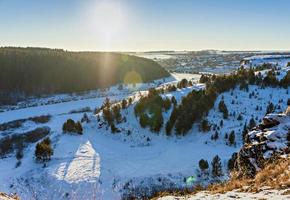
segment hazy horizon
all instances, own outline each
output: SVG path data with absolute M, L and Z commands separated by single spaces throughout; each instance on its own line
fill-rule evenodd
M 290 5 L 290 1 L 282 0 L 278 2 L 274 0 L 239 0 L 235 1 L 225 0 L 216 1 L 210 0 L 179 1 L 175 0 L 164 1 L 142 0 L 138 1 L 120 0 L 89 0 L 85 1 L 71 0 L 56 1 L 58 0 L 45 1 L 29 0 L 25 1 L 17 0 L 0 0 L 0 21 L 1 25 L 0 38 L 0 46 L 35 47 L 57 48 L 73 51 L 116 51 L 120 52 L 171 51 L 223 50 L 228 51 L 290 51 L 290 28 L 287 24 L 290 16 L 288 12 Z

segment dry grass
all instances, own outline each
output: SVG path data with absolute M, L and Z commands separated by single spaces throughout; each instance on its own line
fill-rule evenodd
M 290 159 L 288 158 L 286 159 L 282 158 L 272 163 L 267 165 L 264 169 L 259 172 L 254 179 L 246 179 L 236 178 L 235 174 L 233 174 L 233 178 L 229 181 L 225 183 L 221 184 L 209 185 L 208 190 L 212 193 L 223 193 L 234 190 L 238 190 L 242 192 L 258 192 L 262 189 L 267 187 L 267 189 L 285 189 L 290 188 Z
M 285 189 L 290 188 L 290 157 L 287 158 L 281 158 L 276 160 L 271 163 L 267 164 L 265 168 L 258 173 L 254 179 L 250 179 L 242 178 L 238 177 L 236 173 L 232 173 L 232 178 L 228 182 L 217 184 L 210 185 L 207 189 L 202 188 L 201 186 L 197 186 L 191 189 L 177 190 L 166 191 L 157 193 L 151 198 L 155 200 L 161 197 L 170 195 L 175 196 L 183 196 L 192 195 L 205 190 L 213 194 L 224 193 L 229 191 L 236 190 L 240 192 L 248 192 L 257 193 L 262 190 L 273 189 Z M 290 194 L 290 189 L 283 193 L 284 196 Z
M 0 200 L 20 200 L 20 199 L 16 194 L 10 195 L 8 195 L 5 193 L 0 192 Z
M 185 196 L 195 194 L 201 191 L 205 190 L 205 188 L 200 185 L 196 185 L 195 187 L 191 188 L 186 188 L 182 190 L 172 190 L 162 191 L 155 194 L 151 197 L 152 200 L 156 200 L 161 197 L 173 195 L 171 196 Z

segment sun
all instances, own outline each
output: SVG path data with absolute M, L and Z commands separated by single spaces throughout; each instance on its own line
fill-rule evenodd
M 95 6 L 91 9 L 90 22 L 90 23 L 94 30 L 97 34 L 105 39 L 111 39 L 116 36 L 124 29 L 125 23 L 125 13 L 121 5 L 116 1 L 98 1 Z

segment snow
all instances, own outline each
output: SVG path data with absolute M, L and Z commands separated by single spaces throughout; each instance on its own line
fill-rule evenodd
M 279 112 L 286 109 L 285 101 L 289 96 L 286 89 L 276 88 L 260 88 L 256 86 L 249 86 L 249 92 L 242 91 L 237 88 L 231 91 L 224 93 L 218 97 L 213 109 L 208 113 L 208 122 L 219 125 L 223 113 L 218 112 L 218 104 L 223 97 L 229 111 L 229 119 L 223 120 L 224 124 L 219 131 L 220 135 L 217 141 L 210 140 L 211 136 L 216 131 L 211 131 L 207 133 L 201 133 L 197 124 L 195 124 L 189 134 L 181 138 L 175 136 L 167 137 L 163 128 L 159 134 L 153 133 L 146 129 L 142 129 L 134 114 L 133 105 L 122 111 L 122 115 L 127 117 L 127 121 L 117 125 L 121 133 L 112 134 L 106 126 L 100 127 L 93 113 L 88 113 L 91 120 L 89 124 L 83 123 L 84 131 L 83 135 L 62 134 L 62 125 L 69 118 L 80 120 L 83 114 L 79 113 L 73 114 L 69 111 L 87 107 L 93 109 L 102 105 L 105 97 L 100 97 L 72 100 L 71 101 L 7 111 L 0 113 L 0 123 L 18 119 L 48 114 L 52 115 L 52 120 L 43 125 L 51 128 L 51 137 L 54 150 L 54 154 L 51 161 L 43 168 L 42 164 L 36 163 L 33 159 L 35 144 L 28 146 L 24 151 L 24 156 L 19 167 L 15 168 L 16 159 L 14 155 L 10 155 L 0 160 L 0 189 L 8 193 L 16 192 L 23 199 L 120 199 L 126 184 L 129 183 L 136 187 L 158 183 L 158 178 L 164 178 L 177 186 L 185 187 L 184 178 L 191 176 L 197 177 L 198 161 L 205 158 L 210 162 L 215 155 L 220 155 L 224 168 L 233 153 L 238 151 L 242 144 L 242 131 L 244 124 L 252 118 L 260 120 L 264 117 L 269 100 L 275 105 L 280 105 L 281 109 L 275 112 Z M 204 89 L 204 84 L 194 84 L 194 86 L 178 90 L 164 95 L 168 97 L 174 96 L 179 103 L 182 97 L 193 90 Z M 173 83 L 184 78 L 196 81 L 201 75 L 173 74 L 173 78 L 154 83 L 155 87 Z M 139 96 L 137 91 L 127 93 L 115 91 L 113 96 L 108 96 L 112 99 L 117 101 L 132 95 Z M 224 136 L 234 129 L 236 136 L 236 145 L 228 146 Z M 152 85 L 139 86 L 140 93 L 146 93 L 145 89 Z M 168 121 L 172 108 L 164 114 L 164 121 Z M 239 121 L 236 118 L 240 112 L 243 116 L 243 120 Z M 35 124 L 25 124 L 25 128 L 33 128 Z M 262 110 L 255 111 L 256 106 L 262 106 Z M 249 94 L 254 91 L 255 97 L 250 98 Z M 14 132 L 24 131 L 22 126 Z M 201 179 L 197 178 L 197 183 L 203 183 Z M 282 98 L 285 102 L 279 102 Z
M 76 152 L 73 156 L 71 160 L 60 163 L 57 167 L 51 174 L 60 180 L 64 180 L 70 183 L 76 183 L 84 181 L 89 182 L 93 181 L 100 176 L 100 157 L 98 153 L 96 153 L 91 144 L 88 140 L 86 143 L 80 145 Z M 61 152 L 59 152 L 58 155 L 61 155 Z M 59 157 L 55 159 L 62 159 Z
M 283 190 L 265 189 L 261 191 L 256 193 L 250 193 L 233 191 L 227 192 L 223 194 L 210 194 L 209 192 L 203 191 L 205 192 L 200 192 L 194 195 L 189 195 L 184 197 L 168 196 L 157 199 L 159 200 L 203 200 L 224 199 L 239 199 L 243 200 L 256 199 L 262 199 L 273 200 L 271 199 L 280 200 L 285 200 L 290 198 L 290 195 L 284 195 L 283 193 L 290 190 L 285 189 Z
M 52 128 L 51 136 L 54 146 L 54 155 L 46 168 L 42 168 L 42 165 L 35 163 L 33 159 L 34 145 L 25 151 L 21 166 L 15 170 L 16 159 L 12 156 L 0 161 L 0 175 L 2 179 L 0 186 L 5 192 L 15 191 L 25 198 L 32 193 L 37 193 L 39 198 L 58 199 L 66 193 L 72 194 L 85 184 L 85 187 L 93 188 L 98 191 L 94 194 L 105 199 L 119 199 L 121 190 L 126 182 L 131 180 L 137 185 L 148 177 L 171 177 L 172 181 L 179 185 L 184 185 L 183 178 L 192 175 L 196 176 L 196 170 L 200 159 L 206 159 L 210 162 L 215 155 L 221 156 L 224 165 L 234 152 L 238 151 L 241 145 L 241 132 L 245 121 L 249 121 L 252 115 L 261 119 L 264 115 L 269 100 L 278 105 L 279 99 L 287 97 L 285 89 L 270 88 L 260 89 L 255 86 L 250 86 L 248 93 L 235 88 L 232 92 L 227 92 L 219 96 L 214 107 L 209 113 L 208 119 L 211 124 L 218 124 L 222 116 L 218 109 L 218 104 L 223 95 L 229 112 L 243 112 L 244 121 L 239 121 L 233 116 L 224 121 L 224 125 L 220 130 L 220 139 L 216 141 L 209 140 L 214 131 L 207 133 L 200 133 L 197 124 L 193 128 L 190 134 L 180 139 L 174 136 L 170 138 L 166 137 L 163 129 L 159 135 L 152 133 L 147 129 L 141 129 L 138 121 L 133 114 L 133 105 L 121 113 L 127 117 L 127 122 L 118 126 L 123 132 L 114 135 L 104 127 L 98 130 L 96 119 L 90 114 L 92 122 L 84 125 L 84 135 L 80 136 L 74 135 L 65 135 L 61 133 L 61 128 L 64 121 L 69 118 L 79 120 L 83 114 L 71 114 L 67 112 L 73 108 L 88 106 L 99 106 L 103 99 L 93 102 L 89 105 L 80 103 L 76 105 L 71 102 L 63 103 L 68 105 L 57 104 L 45 106 L 38 110 L 34 107 L 25 109 L 25 115 L 41 115 L 44 111 L 53 115 L 52 120 L 46 124 Z M 236 132 L 237 141 L 236 146 L 228 146 L 223 138 L 225 134 L 232 130 Z M 175 96 L 178 102 L 185 95 L 198 86 L 194 86 L 166 94 L 166 96 Z M 8 111 L 12 119 L 26 117 L 19 114 L 22 110 Z M 49 190 L 55 191 L 54 197 L 39 188 L 40 184 L 44 189 L 47 184 L 51 185 Z M 78 198 L 92 198 L 93 193 L 74 193 Z M 259 95 L 249 101 L 250 91 L 259 91 Z M 30 187 L 23 186 L 25 181 L 20 181 L 19 176 L 28 181 Z M 255 111 L 256 104 L 263 106 L 263 111 Z M 164 122 L 170 117 L 170 111 L 164 114 Z M 276 95 L 271 98 L 268 94 L 274 91 Z M 131 130 L 131 135 L 127 136 L 127 130 Z M 2 116 L 2 121 L 8 121 Z M 237 102 L 231 105 L 232 100 Z M 8 188 L 11 183 L 14 187 Z M 151 138 L 149 143 L 147 137 Z M 32 180 L 26 177 L 33 177 Z

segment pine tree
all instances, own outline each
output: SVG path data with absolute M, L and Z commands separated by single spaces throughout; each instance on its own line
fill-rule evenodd
M 204 132 L 208 132 L 210 130 L 210 126 L 208 121 L 206 119 L 202 120 L 200 127 L 201 125 L 201 130 Z
M 220 121 L 220 126 L 223 127 L 223 120 Z
M 219 134 L 216 130 L 214 134 L 212 137 L 213 140 L 217 140 L 219 138 Z
M 240 113 L 237 118 L 237 120 L 241 121 L 242 119 L 243 121 L 243 117 Z
M 49 138 L 47 138 L 42 141 L 38 143 L 37 143 L 35 151 L 35 154 L 36 160 L 40 161 L 45 162 L 51 159 L 51 157 L 53 154 L 53 150 L 51 146 L 51 142 Z
M 231 145 L 235 144 L 235 135 L 234 131 L 231 131 L 230 135 L 229 136 L 229 144 Z
M 245 123 L 243 129 L 242 135 L 243 139 L 244 144 L 245 143 L 247 139 L 248 128 L 247 127 L 247 123 Z
M 103 103 L 103 107 L 109 109 L 111 104 L 110 101 L 110 100 L 107 96 L 105 100 Z
M 72 119 L 68 119 L 63 125 L 63 129 L 62 127 L 64 133 L 67 132 L 74 132 L 75 128 L 75 123 Z
M 170 121 L 171 120 L 167 121 L 165 128 L 166 132 L 166 135 L 169 136 L 171 135 L 171 133 L 173 126 L 172 122 Z
M 103 116 L 104 120 L 108 122 L 109 126 L 112 122 L 113 124 L 113 115 L 110 109 L 106 107 L 106 108 L 103 109 Z
M 112 133 L 116 133 L 117 131 L 117 129 L 114 123 L 113 122 L 110 126 L 111 130 Z
M 147 114 L 143 113 L 140 115 L 140 117 L 139 121 L 142 128 L 145 128 L 149 123 L 149 118 Z
M 238 153 L 234 152 L 236 153 L 233 153 L 231 157 L 228 161 L 228 168 L 230 171 L 234 169 L 236 160 L 238 155 Z
M 213 159 L 211 163 L 212 169 L 212 175 L 214 178 L 219 177 L 223 175 L 222 170 L 221 160 L 217 154 Z
M 251 129 L 255 127 L 256 126 L 256 122 L 255 122 L 254 118 L 251 118 L 249 122 L 249 126 L 248 124 L 249 129 Z
M 226 133 L 224 137 L 226 139 L 228 139 L 228 134 Z
M 90 121 L 88 117 L 87 113 L 84 113 L 84 114 L 81 120 L 82 124 L 84 122 L 89 123 Z
M 127 106 L 127 101 L 128 100 L 124 99 L 122 101 L 122 109 L 125 109 Z
M 200 171 L 204 171 L 208 169 L 209 168 L 209 164 L 208 164 L 207 160 L 201 159 L 199 162 L 199 168 L 202 170 Z
M 175 97 L 173 96 L 172 95 L 171 101 L 175 107 L 177 105 L 177 101 Z M 290 102 L 290 101 L 289 100 L 289 102 Z
M 112 109 L 113 115 L 113 119 L 115 119 L 117 123 L 120 123 L 122 119 L 122 116 L 120 110 L 121 110 L 120 105 L 115 105 L 115 107 L 114 105 Z
M 219 111 L 223 113 L 223 118 L 226 119 L 228 118 L 228 110 L 226 106 L 226 105 L 223 100 L 221 100 L 218 106 L 219 107 Z
M 166 111 L 170 109 L 171 107 L 171 100 L 169 98 L 165 98 L 167 99 L 163 100 L 163 107 L 165 110 Z
M 275 108 L 274 109 L 274 104 L 271 102 L 270 102 L 267 107 L 266 111 L 266 115 L 267 114 L 274 112 Z
M 78 121 L 75 125 L 75 132 L 77 132 L 79 134 L 83 134 L 83 129 L 81 123 Z

